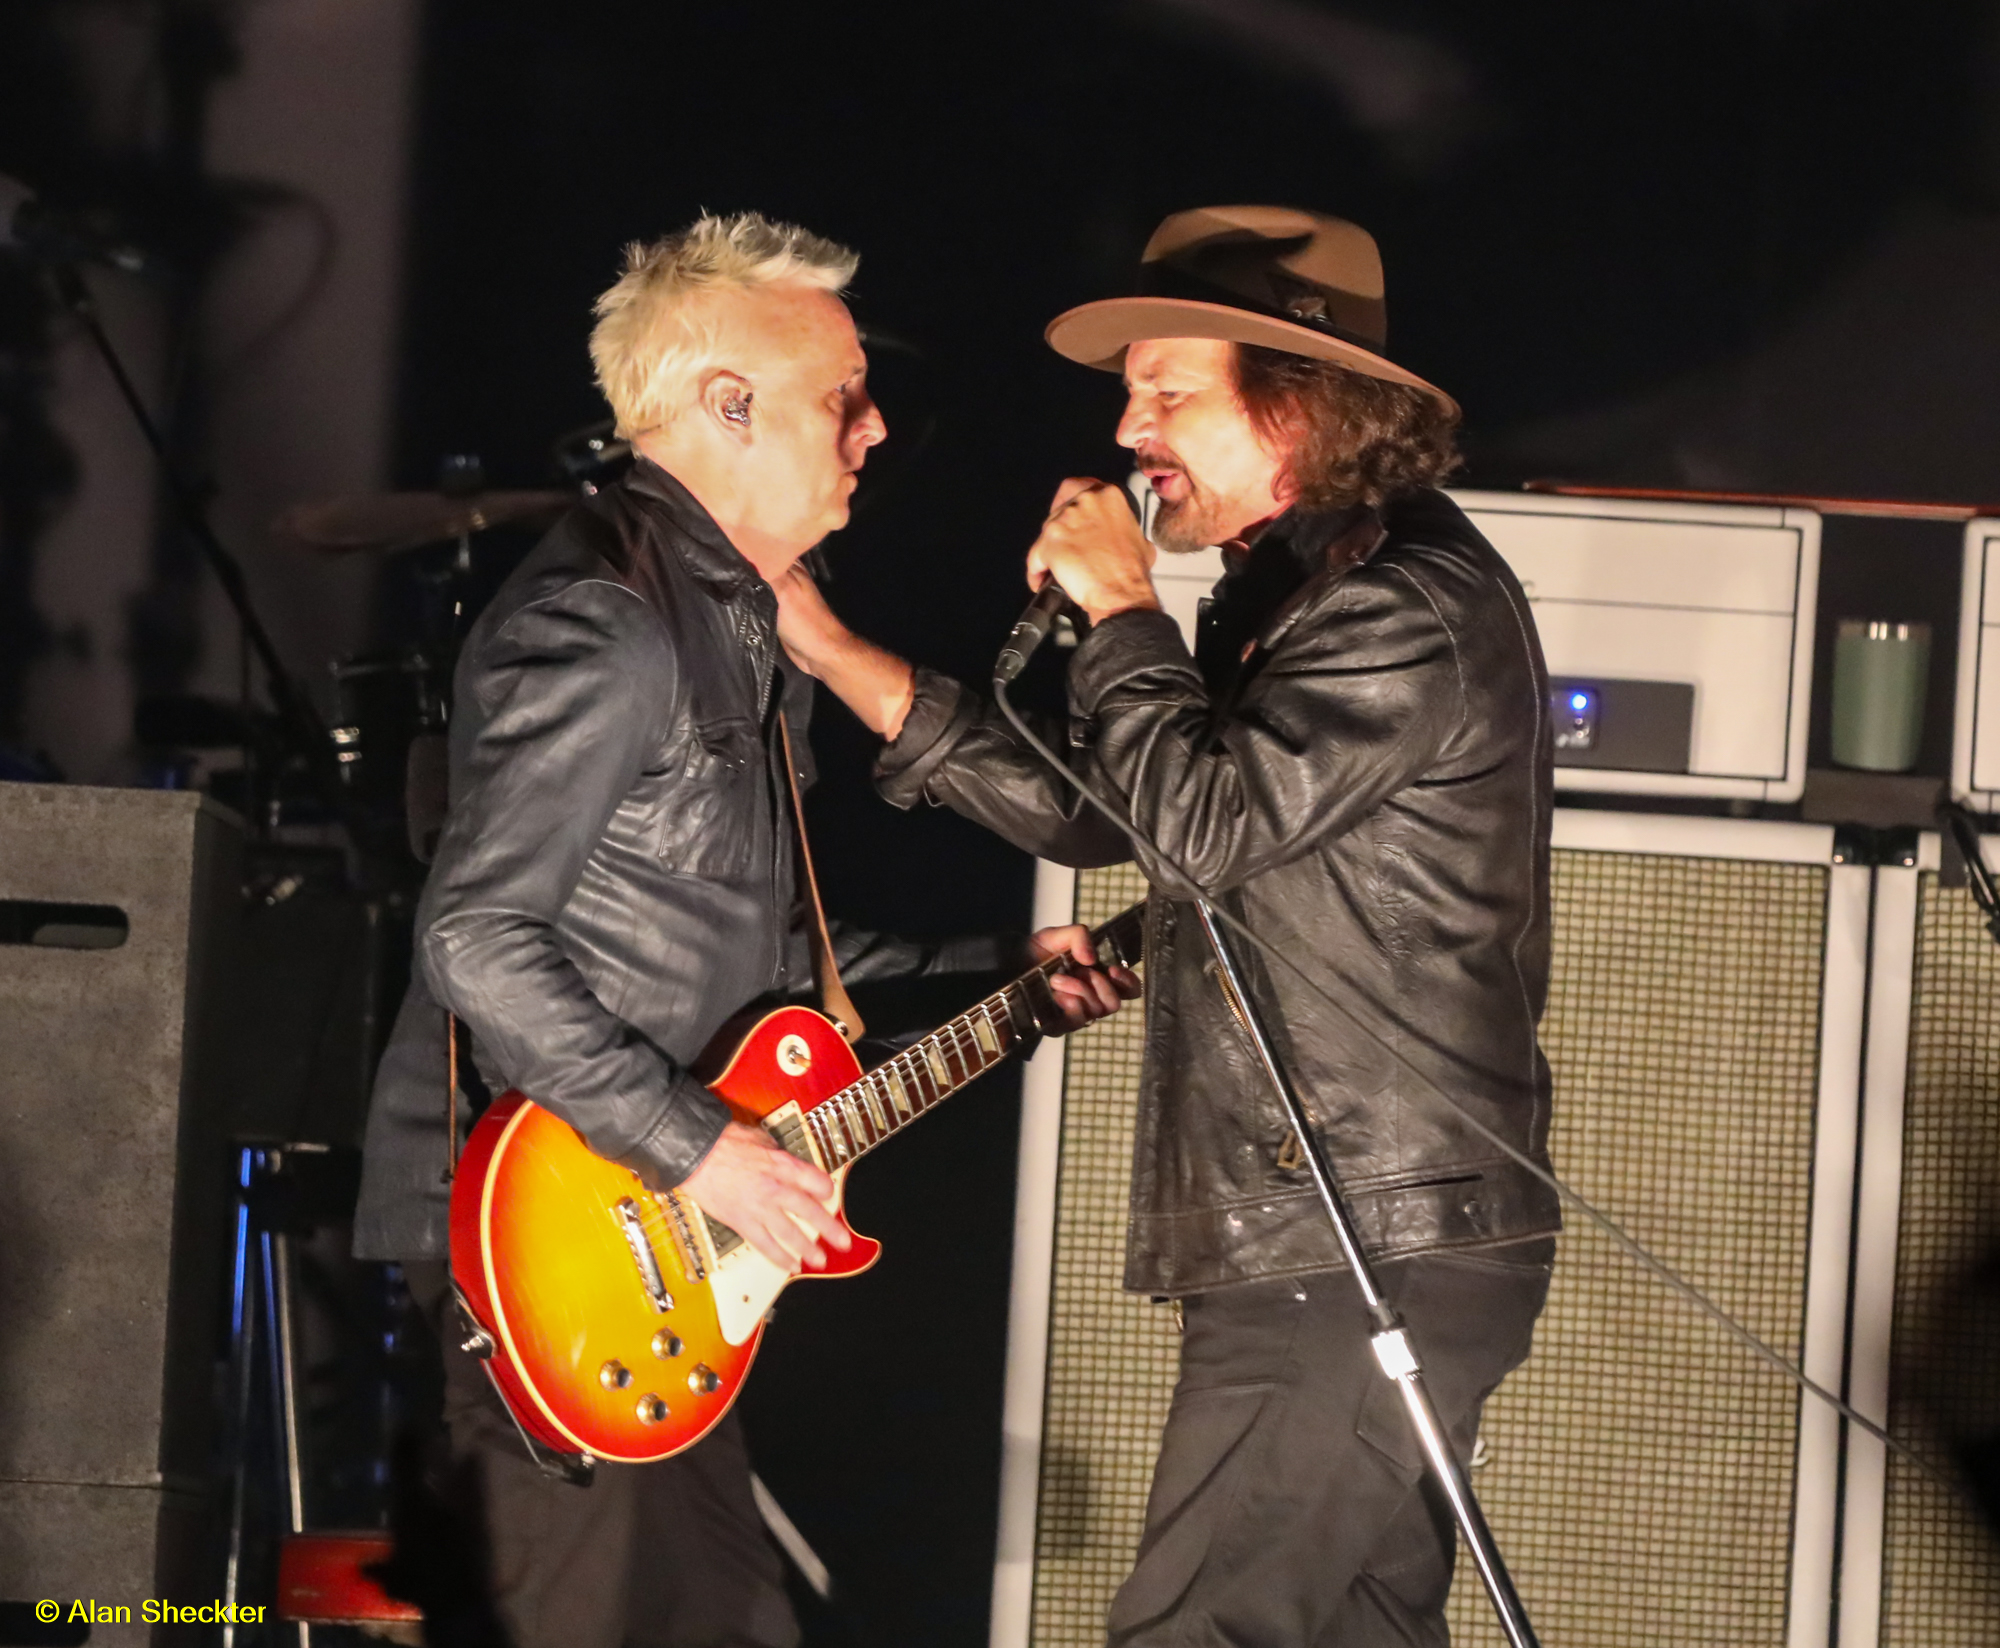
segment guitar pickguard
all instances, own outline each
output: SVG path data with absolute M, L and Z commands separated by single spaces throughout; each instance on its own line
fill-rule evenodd
M 742 1345 L 752 1337 L 785 1286 L 799 1273 L 782 1269 L 727 1227 L 700 1214 L 694 1221 L 721 1334 L 732 1345 Z M 792 1154 L 822 1166 L 812 1146 L 799 1103 L 791 1102 L 763 1118 L 763 1126 Z M 833 1172 L 834 1192 L 825 1204 L 829 1212 L 839 1213 L 846 1169 Z

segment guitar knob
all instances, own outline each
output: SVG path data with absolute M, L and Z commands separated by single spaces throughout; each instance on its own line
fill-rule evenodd
M 633 1377 L 631 1371 L 614 1359 L 605 1361 L 599 1371 L 598 1378 L 601 1385 L 608 1390 L 620 1390 L 630 1385 Z
M 654 1334 L 650 1343 L 654 1355 L 661 1359 L 668 1359 L 680 1356 L 685 1348 L 683 1341 L 669 1329 L 662 1329 Z
M 720 1387 L 721 1376 L 705 1364 L 698 1364 L 688 1377 L 689 1388 L 699 1394 L 712 1394 Z
M 663 1422 L 668 1417 L 668 1408 L 664 1400 L 656 1394 L 649 1393 L 639 1399 L 637 1405 L 637 1415 L 641 1422 L 647 1424 L 655 1424 Z

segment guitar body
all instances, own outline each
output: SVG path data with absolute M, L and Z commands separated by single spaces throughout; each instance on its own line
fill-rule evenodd
M 451 1267 L 464 1303 L 492 1343 L 489 1366 L 507 1404 L 532 1438 L 555 1451 L 623 1462 L 656 1461 L 693 1445 L 727 1413 L 757 1353 L 770 1307 L 792 1277 L 675 1193 L 651 1193 L 634 1172 L 596 1156 L 572 1127 L 516 1091 L 495 1101 L 471 1132 L 454 1181 L 451 1208 Z M 830 1021 L 807 1009 L 788 1006 L 759 1020 L 710 1087 L 741 1121 L 763 1124 L 791 1150 L 806 1156 L 804 1117 L 862 1074 L 851 1050 Z M 846 1254 L 827 1248 L 828 1268 L 805 1276 L 848 1277 L 872 1266 L 880 1244 L 857 1234 Z M 825 1162 L 836 1183 L 831 1209 L 839 1217 L 846 1168 Z

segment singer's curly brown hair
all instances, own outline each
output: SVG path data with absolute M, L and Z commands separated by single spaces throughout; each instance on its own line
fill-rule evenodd
M 1461 465 L 1455 439 L 1460 415 L 1442 399 L 1411 386 L 1367 376 L 1332 362 L 1242 343 L 1236 350 L 1235 377 L 1238 396 L 1261 438 L 1273 448 L 1291 446 L 1285 478 L 1296 490 L 1296 504 L 1308 510 L 1338 509 L 1361 503 L 1377 508 L 1395 498 L 1438 485 Z

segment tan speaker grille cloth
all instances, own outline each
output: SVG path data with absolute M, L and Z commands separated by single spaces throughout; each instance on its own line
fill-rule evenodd
M 1067 1049 L 1041 1483 L 1038 1509 L 1031 1642 L 1036 1645 L 1101 1645 L 1106 1609 L 1136 1550 L 1151 1471 L 1177 1368 L 1179 1340 L 1169 1311 L 1121 1289 L 1136 1094 L 1142 1043 L 1142 1014 L 1123 1013 L 1071 1038 Z M 1095 925 L 1146 894 L 1144 879 L 1129 865 L 1079 874 L 1077 920 Z
M 1966 891 L 1944 888 L 1928 873 L 1922 878 L 1913 1020 L 1906 1099 L 1892 1390 L 1892 1433 L 1949 1471 L 1941 1433 L 2000 1435 L 2000 1280 L 1991 1269 L 2000 1259 L 2000 951 L 1987 934 Z M 1965 1501 L 1892 1454 L 1890 1458 L 1882 1644 L 1892 1648 L 1988 1648 L 2000 1641 L 2000 1549 Z
M 1558 853 L 1554 878 L 1555 982 L 1543 1036 L 1557 1081 L 1553 1149 L 1559 1168 L 1648 1246 L 1771 1344 L 1795 1359 L 1801 1350 L 1827 874 L 1820 867 L 1618 854 Z M 1746 1648 L 1784 1643 L 1797 1404 L 1792 1387 L 1573 1215 L 1533 1357 L 1491 1402 L 1482 1428 L 1490 1460 L 1473 1478 L 1545 1641 L 1601 1648 Z M 1457 1643 L 1503 1643 L 1464 1553 L 1450 1611 Z
M 1796 1356 L 1801 1328 L 1827 872 L 1816 867 L 1561 851 L 1555 859 L 1556 966 L 1545 1038 L 1557 1081 L 1558 1165 L 1768 1339 Z M 1796 1409 L 1790 1389 L 1596 1235 L 1579 1229 L 1566 1238 L 1536 1355 L 1490 1406 L 1478 1486 L 1546 1640 L 1604 1648 L 1782 1643 Z M 1122 1015 L 1073 1040 L 1066 1082 L 1032 1636 L 1036 1648 L 1097 1645 L 1110 1597 L 1130 1564 L 1177 1359 L 1170 1312 L 1119 1291 L 1139 1044 L 1138 1015 Z M 1143 891 L 1130 870 L 1082 875 L 1078 919 L 1101 920 Z M 1468 1565 L 1451 1603 L 1456 1641 L 1500 1641 Z

